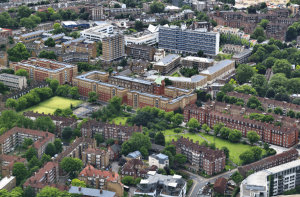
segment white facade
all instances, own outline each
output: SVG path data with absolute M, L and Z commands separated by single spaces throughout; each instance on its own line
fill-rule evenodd
M 112 34 L 113 32 L 113 26 L 110 24 L 104 23 L 104 24 L 94 27 L 84 30 L 80 32 L 81 37 L 85 37 L 87 39 L 95 41 L 102 41 L 103 38 L 108 36 L 108 34 Z
M 158 155 L 152 154 L 154 155 L 150 155 L 149 158 L 149 164 L 150 166 L 154 165 L 158 167 L 158 168 L 162 168 L 163 169 L 164 167 L 169 165 L 169 160 L 167 155 L 161 154 L 156 154 Z
M 136 44 L 140 45 L 144 44 L 149 45 L 155 45 L 159 40 L 158 33 L 153 33 L 155 34 L 150 34 L 139 37 L 125 36 L 125 45 L 127 46 L 129 44 Z
M 4 73 L 0 75 L 0 81 L 6 86 L 13 89 L 19 89 L 26 88 L 27 86 L 27 80 L 25 76 L 21 76 L 9 74 Z

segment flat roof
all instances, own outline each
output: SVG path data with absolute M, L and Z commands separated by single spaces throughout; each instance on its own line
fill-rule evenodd
M 71 186 L 68 192 L 70 193 L 83 194 L 83 196 L 87 196 L 100 197 L 113 197 L 117 194 L 114 192 L 113 192 L 106 190 L 102 190 L 102 193 L 100 193 L 100 189 L 84 188 L 82 187 L 81 186 L 79 191 L 79 187 L 73 186 Z
M 24 76 L 20 76 L 11 74 L 3 73 L 1 74 L 0 75 L 0 76 L 12 78 L 27 78 Z
M 156 36 L 158 35 L 152 34 L 147 34 L 149 35 L 145 35 L 140 37 L 124 36 L 125 40 L 130 41 L 146 41 L 150 39 L 156 39 Z
M 10 176 L 8 179 L 8 176 L 4 177 L 0 182 L 0 190 L 1 190 L 11 181 L 16 177 L 14 176 Z
M 185 60 L 196 61 L 209 63 L 214 62 L 214 59 L 202 58 L 200 57 L 188 56 L 184 58 L 181 59 Z
M 130 77 L 117 75 L 118 76 L 109 76 L 112 78 L 120 79 L 129 81 L 134 82 L 140 83 L 148 85 L 152 85 L 154 82 L 149 81 L 141 79 L 134 78 Z
M 207 74 L 212 74 L 216 72 L 226 66 L 234 62 L 233 60 L 224 60 L 222 61 L 218 64 L 211 67 L 206 70 L 205 70 L 200 73 Z
M 174 54 L 170 54 L 166 56 L 162 59 L 155 63 L 155 65 L 158 65 L 163 66 L 173 61 L 173 59 L 180 57 L 179 55 Z
M 146 78 L 147 80 L 151 80 L 156 81 L 157 78 L 161 78 L 159 79 L 164 80 L 165 78 L 169 78 L 171 81 L 186 82 L 197 82 L 206 78 L 208 77 L 200 75 L 195 75 L 190 78 L 180 77 L 165 76 L 151 75 Z

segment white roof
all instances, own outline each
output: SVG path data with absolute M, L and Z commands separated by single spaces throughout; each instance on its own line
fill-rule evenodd
M 147 180 L 141 180 L 140 184 L 148 184 L 150 182 Z
M 149 171 L 147 174 L 151 175 L 155 175 L 156 173 L 156 171 Z
M 8 179 L 8 176 L 4 177 L 0 182 L 0 190 L 1 190 L 11 181 L 16 177 L 14 176 L 10 176 Z
M 209 63 L 215 61 L 212 59 L 205 58 L 190 56 L 186 57 L 181 59 L 186 60 L 196 61 Z
M 174 179 L 178 179 L 182 178 L 182 176 L 174 174 L 173 177 Z
M 175 187 L 177 186 L 177 183 L 173 182 L 174 183 L 169 183 L 168 186 Z

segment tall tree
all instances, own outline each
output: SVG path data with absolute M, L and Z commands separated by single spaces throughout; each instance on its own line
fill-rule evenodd
M 26 152 L 26 154 L 25 155 L 28 162 L 31 160 L 33 156 L 37 156 L 37 154 L 36 150 L 32 147 L 30 147 Z
M 93 91 L 90 91 L 88 94 L 89 97 L 88 102 L 93 103 L 95 103 L 97 100 L 97 93 Z
M 53 133 L 55 133 L 56 126 L 55 125 L 50 117 L 46 116 L 47 117 L 38 117 L 35 121 L 35 128 L 38 129 L 38 127 L 41 131 L 45 131 L 48 130 L 48 132 Z
M 70 139 L 72 137 L 73 131 L 71 127 L 67 126 L 68 127 L 64 127 L 62 133 L 62 138 L 66 140 Z
M 48 143 L 48 144 L 45 151 L 46 154 L 49 155 L 53 157 L 56 153 L 57 152 L 55 147 L 53 143 Z
M 56 140 L 55 138 L 54 144 L 56 151 L 56 153 L 58 153 L 62 152 L 63 149 L 61 139 L 57 138 Z
M 290 78 L 291 76 L 292 71 L 292 67 L 290 63 L 285 59 L 281 59 L 283 60 L 276 60 L 276 61 L 273 67 L 272 66 L 272 70 L 274 74 L 279 73 L 284 73 L 287 78 Z
M 66 157 L 62 159 L 61 165 L 62 169 L 64 169 L 67 173 L 72 172 L 74 172 L 80 170 L 82 168 L 83 164 L 81 160 L 77 158 Z
M 19 185 L 21 181 L 25 179 L 27 176 L 27 170 L 24 163 L 21 162 L 17 162 L 13 164 L 13 176 L 16 176 L 16 185 Z
M 247 138 L 251 144 L 252 145 L 257 142 L 259 141 L 260 137 L 255 131 L 249 131 L 247 134 Z
M 24 197 L 35 197 L 33 188 L 29 185 L 29 186 L 26 187 L 24 191 Z
M 158 132 L 155 136 L 154 140 L 155 138 L 155 143 L 159 145 L 165 146 L 165 137 L 162 132 Z
M 247 83 L 255 73 L 254 68 L 246 64 L 240 64 L 236 70 L 236 79 L 240 84 L 245 83 Z

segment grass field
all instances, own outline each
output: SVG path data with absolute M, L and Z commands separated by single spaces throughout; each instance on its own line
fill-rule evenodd
M 19 112 L 22 113 L 26 111 L 34 111 L 34 112 L 38 111 L 38 113 L 42 113 L 43 112 L 46 114 L 50 113 L 51 115 L 57 108 L 64 109 L 70 107 L 71 102 L 73 106 L 76 106 L 82 103 L 83 101 L 71 99 L 55 96 L 46 101 L 40 103 L 36 105 Z
M 168 130 L 163 131 L 161 132 L 165 135 L 172 135 L 177 133 L 174 133 L 174 129 L 170 129 Z
M 180 77 L 179 73 L 177 71 L 170 76 L 174 77 Z
M 229 159 L 238 165 L 241 165 L 241 160 L 239 159 L 239 155 L 247 150 L 248 150 L 253 146 L 247 145 L 245 145 L 241 143 L 233 143 L 228 140 L 223 139 L 219 138 L 215 138 L 216 147 L 220 149 L 221 148 L 224 146 L 225 146 L 230 150 L 230 154 Z M 198 133 L 201 135 L 206 139 L 212 143 L 214 142 L 214 137 L 205 133 Z M 262 154 L 265 154 L 265 150 L 263 148 Z
M 123 117 L 119 116 L 120 117 L 117 117 L 111 120 L 110 122 L 111 124 L 114 120 L 115 122 L 115 124 L 119 125 L 121 121 L 122 126 L 123 124 L 124 126 L 127 120 L 127 117 Z
M 185 138 L 189 137 L 189 139 L 193 139 L 193 142 L 199 141 L 199 145 L 200 144 L 204 141 L 201 137 L 196 134 L 192 133 L 189 133 L 185 134 L 181 134 L 169 136 L 166 136 L 165 139 L 166 142 L 171 142 L 173 138 L 176 142 L 182 135 Z

